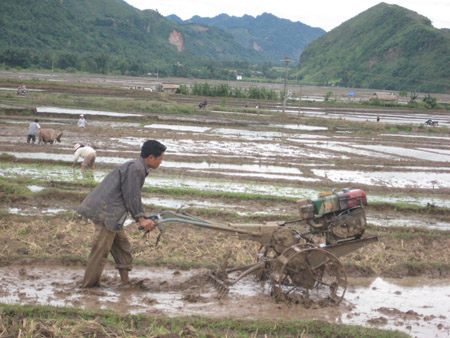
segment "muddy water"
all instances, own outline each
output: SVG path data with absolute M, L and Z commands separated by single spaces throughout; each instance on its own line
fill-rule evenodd
M 448 280 L 434 280 L 407 278 L 400 280 L 376 278 L 367 286 L 351 286 L 346 295 L 346 299 L 353 307 L 351 312 L 343 315 L 343 323 L 359 324 L 363 319 L 370 325 L 405 331 L 416 337 L 448 337 L 450 333 L 450 285 Z
M 57 214 L 63 212 L 67 212 L 68 210 L 67 209 L 59 208 L 42 208 L 32 207 L 27 209 L 15 208 L 11 208 L 7 209 L 8 213 L 13 214 L 26 215 L 24 216 L 39 215 L 43 214 L 50 215 Z
M 450 334 L 448 319 L 450 312 L 450 287 L 447 281 L 435 281 L 423 279 L 404 279 L 400 283 L 394 280 L 374 279 L 351 279 L 344 302 L 339 307 L 313 308 L 307 310 L 300 306 L 276 303 L 269 295 L 269 286 L 250 277 L 241 281 L 232 287 L 227 297 L 222 300 L 216 299 L 216 291 L 207 279 L 207 271 L 202 269 L 182 271 L 159 268 L 137 268 L 132 271 L 132 284 L 128 286 L 121 286 L 116 271 L 110 266 L 104 271 L 101 288 L 83 289 L 78 288 L 83 275 L 83 267 L 21 265 L 0 267 L 0 302 L 12 304 L 31 304 L 76 307 L 87 309 L 108 309 L 122 313 L 136 314 L 138 313 L 171 316 L 200 315 L 216 317 L 229 316 L 239 318 L 287 318 L 316 319 L 375 327 L 397 329 L 419 337 L 444 337 Z
M 318 176 L 326 177 L 335 182 L 349 182 L 353 181 L 354 183 L 379 186 L 391 188 L 410 188 L 417 187 L 427 189 L 445 189 L 450 188 L 450 173 L 431 173 L 427 171 L 419 172 L 421 171 L 409 172 L 406 176 L 404 172 L 385 171 L 379 172 L 347 170 L 338 170 L 312 169 L 313 173 Z
M 437 220 L 436 219 L 426 218 L 421 219 L 416 217 L 396 216 L 381 215 L 377 214 L 366 214 L 367 222 L 370 225 L 388 227 L 422 227 L 430 229 L 443 230 L 450 230 L 450 223 Z
M 134 114 L 124 113 L 105 111 L 88 110 L 82 109 L 76 109 L 56 107 L 36 107 L 37 113 L 48 113 L 59 114 L 68 115 L 66 114 L 73 115 L 78 115 L 83 114 L 87 116 L 91 115 L 117 117 L 141 117 L 143 114 Z

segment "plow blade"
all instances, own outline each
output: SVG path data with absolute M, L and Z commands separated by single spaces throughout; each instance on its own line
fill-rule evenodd
M 332 253 L 337 257 L 341 257 L 346 255 L 359 249 L 367 245 L 378 241 L 378 236 L 369 236 L 369 237 L 339 242 L 335 244 L 329 245 L 322 248 Z

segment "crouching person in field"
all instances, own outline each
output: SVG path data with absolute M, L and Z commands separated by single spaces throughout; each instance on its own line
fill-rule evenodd
M 91 169 L 94 169 L 94 166 L 96 158 L 96 152 L 93 148 L 89 146 L 85 146 L 81 144 L 75 144 L 74 147 L 74 161 L 72 166 L 75 167 L 76 164 L 79 158 L 80 157 L 84 159 L 81 165 L 81 170 L 84 171 L 86 166 L 90 166 Z
M 140 158 L 125 162 L 106 176 L 102 181 L 84 200 L 77 210 L 77 214 L 92 220 L 95 227 L 95 231 L 92 246 L 84 276 L 82 287 L 94 287 L 100 285 L 100 278 L 107 260 L 107 255 L 111 253 L 118 269 L 122 284 L 127 284 L 129 280 L 129 272 L 132 268 L 131 245 L 123 229 L 123 224 L 129 212 L 145 231 L 152 231 L 155 226 L 153 221 L 145 218 L 141 197 L 141 190 L 150 169 L 157 169 L 162 162 L 166 148 L 163 144 L 155 140 L 148 140 L 142 145 Z

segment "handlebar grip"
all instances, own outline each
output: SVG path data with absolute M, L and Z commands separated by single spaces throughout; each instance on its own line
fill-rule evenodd
M 156 224 L 158 229 L 161 231 L 162 231 L 162 229 L 161 225 L 157 224 Z M 142 226 L 138 226 L 138 230 L 144 230 L 144 227 Z
M 150 219 L 155 220 L 157 219 L 157 215 L 150 215 L 148 216 L 144 216 L 145 219 Z M 138 226 L 138 230 L 142 230 L 144 229 L 143 226 Z

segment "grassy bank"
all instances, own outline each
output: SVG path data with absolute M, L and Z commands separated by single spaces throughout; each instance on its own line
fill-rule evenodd
M 130 315 L 126 316 L 114 313 L 106 312 L 95 313 L 87 311 L 43 306 L 25 306 L 0 304 L 1 328 L 0 336 L 9 337 L 134 337 L 275 337 L 375 337 L 379 338 L 402 337 L 408 337 L 406 333 L 357 326 L 338 324 L 330 324 L 326 322 L 314 320 L 308 321 L 293 320 L 287 321 L 283 320 L 269 321 L 222 319 L 208 318 L 195 316 L 174 318 L 139 315 Z

